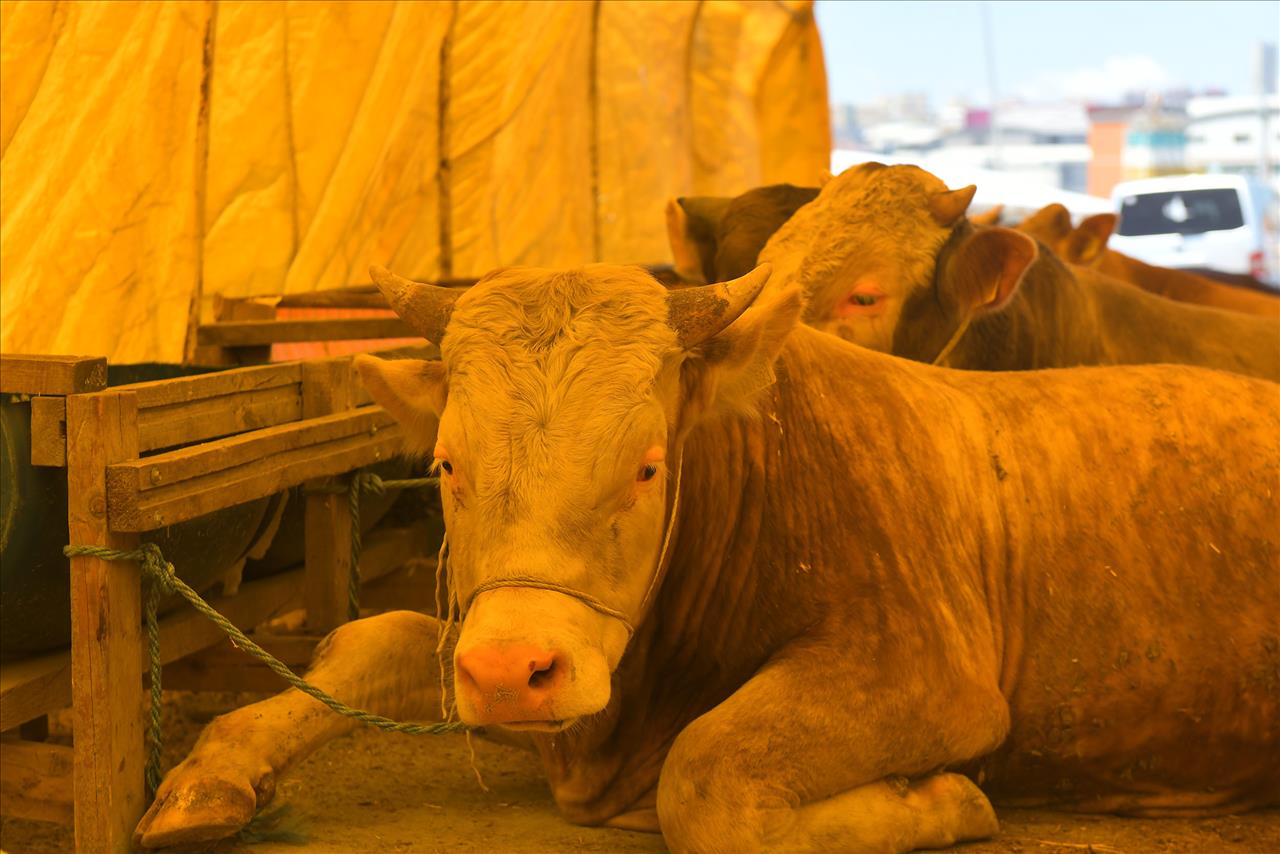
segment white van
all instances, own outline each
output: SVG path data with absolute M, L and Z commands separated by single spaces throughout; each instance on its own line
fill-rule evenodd
M 1251 176 L 1227 174 L 1173 176 L 1129 181 L 1115 185 L 1111 199 L 1120 220 L 1108 246 L 1113 249 L 1155 265 L 1178 268 L 1207 268 L 1223 272 L 1250 276 L 1280 290 L 1280 236 L 1276 224 L 1273 192 Z

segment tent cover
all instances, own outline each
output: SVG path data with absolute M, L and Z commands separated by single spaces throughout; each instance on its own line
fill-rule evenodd
M 809 2 L 261 2 L 55 2 L 6 0 L 0 6 L 0 348 L 7 352 L 98 354 L 119 362 L 180 361 L 192 354 L 194 320 L 215 295 L 237 297 L 303 292 L 366 282 L 370 262 L 419 279 L 475 275 L 505 264 L 657 263 L 669 259 L 662 206 L 674 194 L 733 194 L 765 182 L 817 183 L 829 167 L 830 142 L 822 49 Z

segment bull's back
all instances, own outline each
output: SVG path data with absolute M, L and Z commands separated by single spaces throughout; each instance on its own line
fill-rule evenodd
M 1280 382 L 1280 317 L 1256 315 L 1165 299 L 1099 273 L 1077 268 L 1077 276 L 1095 306 L 1104 348 L 1110 362 L 1116 364 L 1176 363 L 1214 368 Z
M 1280 385 L 1214 371 L 1166 366 L 1056 371 L 1010 377 L 975 376 L 971 383 L 996 428 L 995 447 L 1005 473 L 998 485 L 1005 511 L 1008 548 L 998 617 L 1005 637 L 1002 688 L 1011 706 L 1013 726 L 1006 746 L 988 761 L 989 786 L 1004 799 L 1055 802 L 1108 811 L 1201 810 L 1275 801 L 1280 792 L 1280 422 Z
M 1213 280 L 1192 271 L 1154 266 L 1111 250 L 1105 250 L 1099 268 L 1103 273 L 1133 284 L 1157 295 L 1184 302 L 1273 318 L 1280 318 L 1280 299 Z

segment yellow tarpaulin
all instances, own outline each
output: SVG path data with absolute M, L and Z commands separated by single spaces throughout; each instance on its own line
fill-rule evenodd
M 655 264 L 668 259 L 662 205 L 673 194 L 732 194 L 765 182 L 816 183 L 829 163 L 829 130 L 821 49 L 809 2 L 188 2 L 4 2 L 0 4 L 0 347 L 9 352 L 105 354 L 114 361 L 181 361 L 189 351 L 192 320 L 210 296 L 272 295 L 364 283 L 370 262 L 419 278 L 475 275 L 501 264 L 569 265 L 598 260 Z

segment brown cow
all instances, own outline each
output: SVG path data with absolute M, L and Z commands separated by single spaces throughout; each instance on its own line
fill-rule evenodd
M 1100 214 L 1088 217 L 1073 229 L 1069 212 L 1062 205 L 1052 204 L 1031 215 L 1016 227 L 1051 248 L 1063 260 L 1074 265 L 1090 267 L 1110 277 L 1136 285 L 1152 293 L 1174 300 L 1276 318 L 1280 317 L 1280 298 L 1220 283 L 1190 271 L 1151 265 L 1107 247 L 1107 242 L 1117 222 L 1116 214 Z
M 939 179 L 916 167 L 868 163 L 848 170 L 828 183 L 812 202 L 796 208 L 767 243 L 737 241 L 732 264 L 741 267 L 758 259 L 775 265 L 775 282 L 800 284 L 809 296 L 804 318 L 810 325 L 871 348 L 915 359 L 970 369 L 1013 370 L 1081 365 L 1171 362 L 1213 367 L 1280 380 L 1280 324 L 1276 320 L 1169 301 L 1085 268 L 1069 268 L 1022 233 L 1004 228 L 975 228 L 963 217 L 975 187 L 949 191 Z M 784 218 L 786 201 L 760 188 L 756 202 L 767 201 L 771 221 Z M 736 230 L 726 204 L 724 218 L 711 233 L 733 236 Z M 670 229 L 676 239 L 698 240 L 694 232 Z M 717 260 L 729 253 L 702 250 Z
M 432 451 L 440 468 L 454 588 L 463 613 L 450 692 L 463 721 L 518 730 L 541 757 L 557 804 L 570 821 L 662 832 L 672 852 L 902 852 L 991 835 L 998 828 L 988 799 L 959 769 L 979 779 L 996 799 L 1132 814 L 1202 815 L 1276 803 L 1280 792 L 1280 595 L 1275 501 L 1280 492 L 1280 386 L 1222 372 L 1167 365 L 1010 374 L 953 371 L 900 360 L 797 326 L 801 304 L 794 290 L 755 304 L 766 270 L 729 284 L 668 292 L 641 270 L 598 265 L 565 273 L 514 267 L 491 274 L 464 295 L 374 272 L 393 308 L 443 352 L 441 363 L 358 361 L 368 390 L 404 425 L 410 448 Z M 292 690 L 213 721 L 189 757 L 169 774 L 137 832 L 144 845 L 228 836 L 271 798 L 280 776 L 323 741 L 354 726 Z M 439 622 L 399 611 L 342 626 L 319 651 L 310 679 L 347 702 L 398 718 L 440 717 L 434 654 Z
M 740 277 L 755 268 L 758 253 L 772 235 L 801 207 L 817 197 L 820 189 L 784 184 L 755 188 L 735 198 L 711 197 L 687 197 L 669 200 L 666 211 L 668 237 L 673 250 L 676 272 L 691 282 L 723 281 Z

